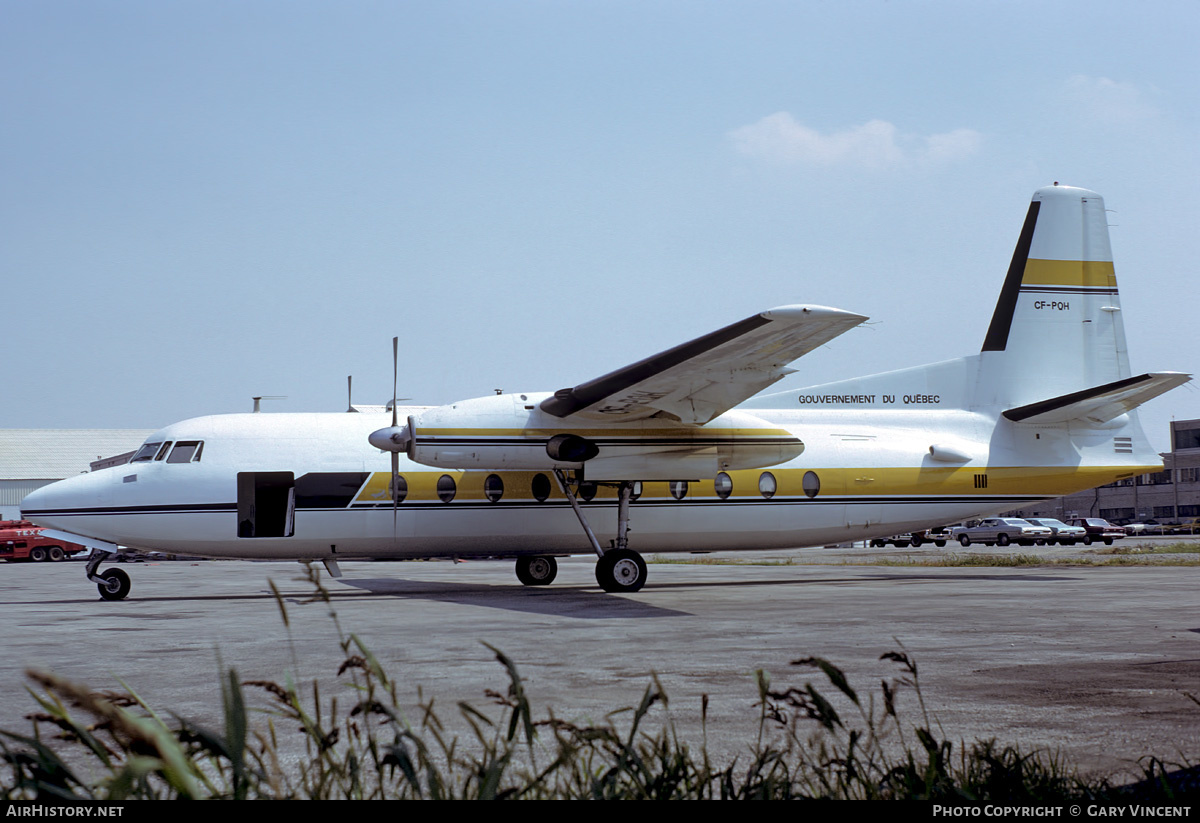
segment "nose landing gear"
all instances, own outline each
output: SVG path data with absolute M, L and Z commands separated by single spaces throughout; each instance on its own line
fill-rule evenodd
M 110 569 L 101 574 L 97 573 L 98 568 L 103 561 L 112 555 L 112 552 L 94 549 L 86 567 L 87 578 L 96 583 L 100 595 L 104 600 L 115 601 L 125 599 L 131 590 L 131 581 L 128 575 L 121 569 Z

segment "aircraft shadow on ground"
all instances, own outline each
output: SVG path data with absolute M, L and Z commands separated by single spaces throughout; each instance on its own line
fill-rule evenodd
M 506 583 L 502 585 L 450 583 L 387 578 L 342 578 L 337 582 L 378 596 L 435 601 L 488 607 L 510 611 L 586 619 L 645 618 L 691 616 L 688 612 L 656 606 L 637 599 L 637 595 L 626 597 L 612 595 L 587 586 L 519 587 Z

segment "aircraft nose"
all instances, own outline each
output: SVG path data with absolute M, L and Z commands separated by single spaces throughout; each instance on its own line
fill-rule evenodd
M 25 496 L 21 503 L 22 516 L 40 526 L 71 531 L 71 522 L 80 516 L 95 512 L 103 504 L 102 497 L 105 485 L 98 473 L 90 473 L 65 479 L 37 489 Z

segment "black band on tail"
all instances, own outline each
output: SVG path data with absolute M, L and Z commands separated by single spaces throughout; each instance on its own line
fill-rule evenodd
M 1033 201 L 1030 205 L 996 308 L 981 351 L 1002 351 L 1006 349 L 1007 341 L 1030 249 L 1041 201 Z

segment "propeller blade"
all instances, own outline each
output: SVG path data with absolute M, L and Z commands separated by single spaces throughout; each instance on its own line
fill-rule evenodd
M 397 529 L 397 522 L 399 498 L 398 480 L 399 474 L 399 456 L 398 452 L 391 452 L 391 463 L 392 475 L 391 486 L 393 505 L 393 540 L 395 540 Z
M 393 337 L 393 386 L 392 409 L 392 428 L 398 426 L 397 409 L 398 363 L 398 337 Z

